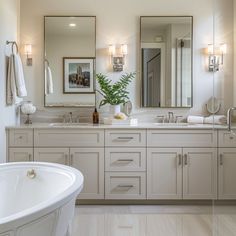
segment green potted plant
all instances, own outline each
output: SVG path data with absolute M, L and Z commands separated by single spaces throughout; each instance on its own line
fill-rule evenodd
M 96 75 L 96 78 L 100 86 L 100 91 L 98 91 L 103 97 L 103 98 L 100 103 L 99 107 L 104 106 L 102 105 L 110 104 L 110 113 L 115 114 L 120 112 L 120 105 L 125 103 L 130 100 L 129 99 L 129 93 L 127 90 L 127 88 L 130 82 L 134 79 L 135 75 L 134 71 L 133 73 L 127 73 L 121 76 L 120 80 L 114 83 L 109 79 L 108 80 L 107 76 L 100 73 Z

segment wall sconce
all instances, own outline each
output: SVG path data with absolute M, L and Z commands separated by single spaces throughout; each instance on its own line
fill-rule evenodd
M 117 47 L 114 45 L 109 45 L 109 48 L 110 62 L 113 66 L 113 71 L 114 71 L 118 72 L 123 71 L 123 67 L 125 63 L 125 56 L 127 55 L 128 51 L 127 45 L 125 44 L 123 44 L 118 47 Z
M 26 62 L 27 66 L 32 66 L 32 45 L 30 44 L 26 44 L 24 48 L 25 53 L 27 56 Z
M 221 65 L 223 65 L 224 61 L 224 55 L 226 54 L 226 50 L 227 48 L 226 44 L 222 44 L 218 47 L 216 47 L 214 48 L 213 44 L 209 44 L 208 47 L 209 62 L 209 66 L 208 67 L 210 72 L 214 72 L 219 71 L 220 64 Z

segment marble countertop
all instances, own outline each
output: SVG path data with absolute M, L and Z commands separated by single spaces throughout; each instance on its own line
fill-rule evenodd
M 126 124 L 118 124 L 106 125 L 102 124 L 82 123 L 33 123 L 35 124 L 28 125 L 20 124 L 22 125 L 11 126 L 7 126 L 6 129 L 43 129 L 41 128 L 60 129 L 58 128 L 65 129 L 97 129 L 182 129 L 180 130 L 189 129 L 227 129 L 227 125 L 223 125 L 203 124 L 199 124 L 177 123 L 139 123 L 134 125 Z M 236 124 L 232 128 L 236 128 Z

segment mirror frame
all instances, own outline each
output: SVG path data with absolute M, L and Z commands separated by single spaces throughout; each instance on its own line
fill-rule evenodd
M 96 107 L 96 50 L 97 52 L 96 47 L 97 29 L 96 16 L 94 15 L 44 15 L 44 33 L 43 50 L 44 48 L 43 55 L 43 70 L 44 68 L 43 75 L 45 72 L 45 60 L 46 42 L 45 44 L 46 38 L 46 18 L 49 17 L 89 17 L 93 17 L 95 20 L 95 26 L 94 24 L 95 30 L 95 38 L 94 43 L 95 53 L 94 57 L 90 57 L 90 58 L 94 58 L 93 73 L 94 71 L 94 92 L 83 93 L 86 94 L 93 94 L 95 95 L 95 99 L 94 106 L 72 106 L 51 106 L 46 104 L 45 87 L 45 75 L 44 78 L 43 88 L 44 96 L 44 107 L 49 108 L 92 108 Z M 62 72 L 64 76 L 64 72 L 62 68 Z
M 170 15 L 172 16 L 164 15 L 156 16 L 152 15 L 148 16 L 147 15 L 143 16 L 140 16 L 140 23 L 139 27 L 140 31 L 139 40 L 139 59 L 140 77 L 141 81 L 140 82 L 141 87 L 140 90 L 140 108 L 157 109 L 163 109 L 167 108 L 172 109 L 191 109 L 193 106 L 193 47 L 194 43 L 193 36 L 193 16 L 189 15 Z M 141 45 L 142 27 L 141 22 L 142 24 L 142 18 L 150 18 L 153 17 L 164 17 L 162 18 L 170 17 L 168 18 L 175 17 L 190 17 L 191 19 L 191 36 L 192 40 L 191 47 L 191 93 L 192 97 L 191 102 L 191 106 L 185 107 L 170 107 L 172 106 L 161 107 L 143 106 L 143 79 L 142 60 L 142 50 Z

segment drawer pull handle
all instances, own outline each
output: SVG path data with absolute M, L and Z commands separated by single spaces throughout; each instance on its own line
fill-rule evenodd
M 178 154 L 178 163 L 181 167 L 182 163 L 182 155 L 180 154 Z
M 31 157 L 33 156 L 30 154 L 29 155 L 29 161 L 32 161 Z
M 184 156 L 184 164 L 187 165 L 188 165 L 188 155 L 186 153 Z
M 132 137 L 117 137 L 118 140 L 131 140 L 135 138 Z
M 119 188 L 133 188 L 135 186 L 131 185 L 118 185 Z
M 223 165 L 223 154 L 220 154 L 220 165 Z
M 132 159 L 118 159 L 117 162 L 132 162 L 134 160 Z
M 24 136 L 19 136 L 19 139 L 22 139 L 23 137 Z
M 230 136 L 230 140 L 233 140 L 235 138 L 232 136 Z

